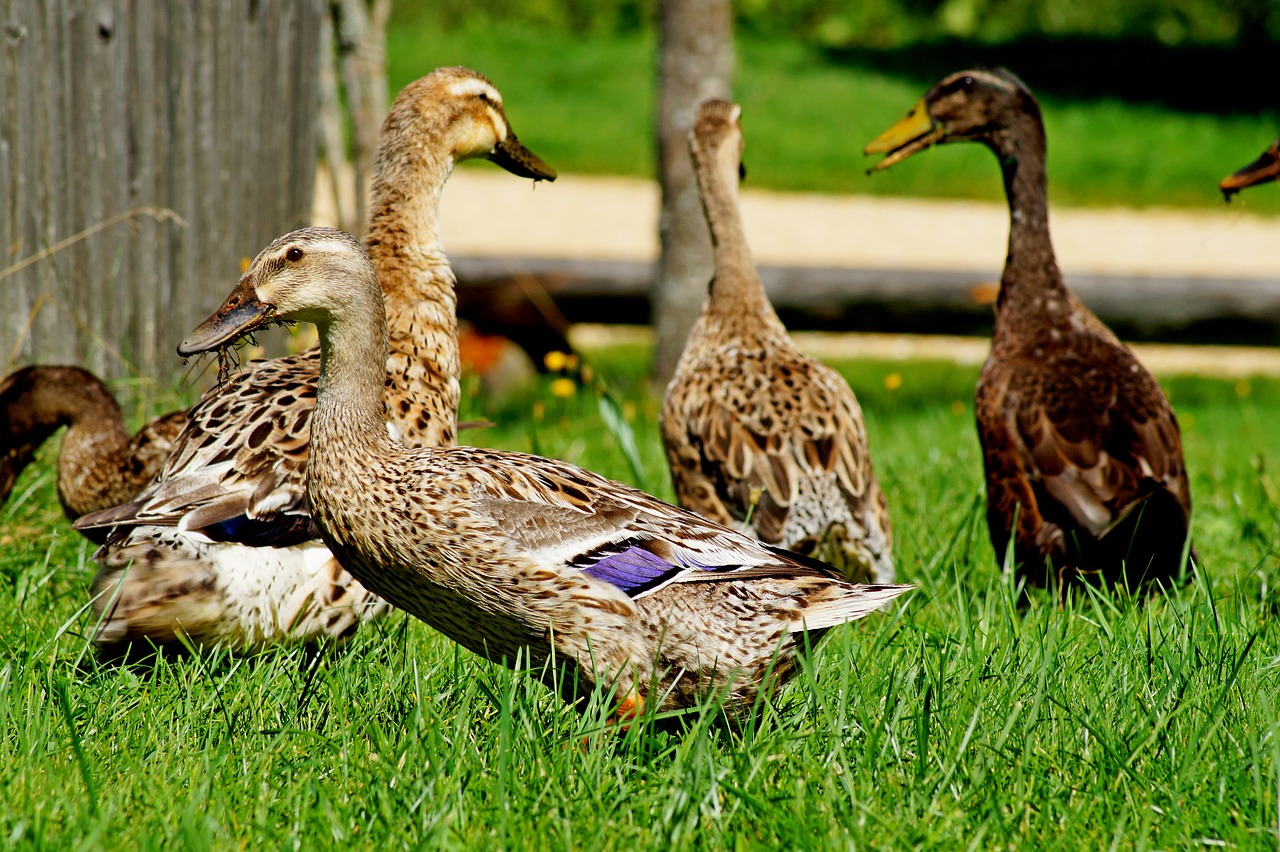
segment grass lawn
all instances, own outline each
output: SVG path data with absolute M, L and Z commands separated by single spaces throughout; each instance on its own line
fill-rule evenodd
M 439 65 L 464 64 L 486 73 L 504 93 L 510 119 L 523 141 L 563 172 L 649 176 L 654 173 L 653 112 L 656 61 L 654 38 L 640 35 L 579 37 L 498 22 L 473 21 L 453 29 L 440 27 L 426 3 L 397 5 L 388 38 L 389 75 L 392 92 Z M 977 146 L 955 144 L 870 178 L 864 172 L 872 160 L 861 155 L 861 147 L 903 115 L 933 81 L 834 62 L 784 37 L 772 40 L 744 36 L 738 40 L 735 97 L 743 104 L 749 185 L 776 189 L 1002 200 L 999 176 L 991 155 Z M 1173 206 L 1214 211 L 1223 205 L 1216 188 L 1219 178 L 1255 159 L 1280 128 L 1280 112 L 1260 106 L 1251 114 L 1210 115 L 1105 99 L 1074 100 L 1042 97 L 1050 151 L 1048 163 L 1053 203 L 1082 206 Z M 1280 213 L 1280 192 L 1258 190 L 1232 202 L 1252 212 Z M 979 44 L 957 52 L 952 70 L 992 60 Z M 1037 79 L 1027 70 L 1020 71 L 1034 91 Z
M 973 370 L 940 363 L 842 363 L 866 408 L 876 464 L 893 512 L 900 575 L 919 587 L 907 605 L 834 632 L 806 671 L 745 731 L 724 730 L 710 713 L 681 739 L 640 726 L 601 734 L 602 707 L 573 714 L 525 675 L 483 663 L 402 614 L 364 631 L 342 652 L 316 660 L 301 650 L 238 657 L 214 654 L 132 669 L 100 667 L 85 640 L 92 623 L 83 612 L 93 549 L 68 529 L 55 500 L 50 451 L 22 480 L 0 519 L 0 837 L 7 845 L 44 848 L 294 848 L 359 847 L 627 849 L 784 847 L 1082 848 L 1275 847 L 1280 757 L 1280 657 L 1277 482 L 1270 467 L 1280 455 L 1280 383 L 1173 378 L 1165 383 L 1181 415 L 1196 504 L 1196 543 L 1209 571 L 1169 597 L 1079 596 L 1063 609 L 1036 593 L 1024 611 L 994 561 L 980 511 L 980 459 L 972 423 Z M 476 442 L 555 455 L 671 496 L 655 428 L 656 400 L 640 395 L 646 352 L 596 352 L 593 366 L 611 380 L 636 440 L 640 473 L 637 478 L 589 390 L 563 399 L 547 392 L 493 409 L 469 398 L 463 417 L 489 416 L 497 426 L 468 436 Z

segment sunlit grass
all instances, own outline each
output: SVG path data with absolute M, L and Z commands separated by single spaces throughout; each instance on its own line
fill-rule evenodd
M 642 849 L 772 847 L 1174 847 L 1220 842 L 1240 848 L 1275 848 L 1280 682 L 1277 459 L 1280 382 L 1171 378 L 1165 382 L 1182 418 L 1195 498 L 1197 544 L 1209 573 L 1169 597 L 1079 596 L 1063 609 L 1037 593 L 1024 610 L 991 554 L 980 504 L 981 461 L 972 424 L 973 368 L 934 362 L 853 361 L 839 365 L 862 398 L 877 466 L 893 512 L 899 573 L 919 587 L 909 604 L 834 633 L 805 672 L 746 731 L 727 731 L 709 716 L 680 738 L 639 725 L 624 733 L 600 733 L 608 707 L 600 701 L 580 717 L 526 675 L 483 662 L 400 614 L 361 632 L 343 652 L 316 659 L 300 650 L 163 660 L 151 669 L 100 668 L 85 641 L 91 622 L 83 613 L 93 549 L 68 530 L 53 493 L 50 451 L 19 483 L 16 499 L 0 511 L 0 736 L 0 835 L 11 844 L 61 848 L 406 846 Z M 656 427 L 657 400 L 643 393 L 647 352 L 635 348 L 587 354 L 593 377 L 565 397 L 551 392 L 558 375 L 527 395 L 496 403 L 473 391 L 464 401 L 464 418 L 488 417 L 496 426 L 465 435 L 473 442 L 558 456 L 671 496 Z M 638 476 L 602 415 L 596 379 L 606 382 L 639 452 Z
M 509 115 L 522 140 L 564 173 L 654 175 L 655 42 L 647 35 L 578 37 L 481 19 L 450 30 L 435 22 L 428 3 L 418 11 L 406 4 L 393 19 L 388 46 L 392 91 L 440 65 L 464 64 L 488 74 L 504 93 Z M 749 186 L 775 189 L 996 200 L 1002 198 L 999 171 L 990 154 L 976 146 L 955 145 L 914 157 L 910 162 L 869 178 L 861 148 L 918 101 L 928 83 L 838 64 L 783 36 L 768 40 L 745 36 L 738 40 L 735 98 L 743 104 Z M 1275 135 L 1280 115 L 1260 104 L 1255 115 L 1218 116 L 1172 112 L 1150 105 L 1044 98 L 1052 201 L 1062 204 L 1096 206 L 1174 206 L 1212 210 L 1223 206 L 1216 187 L 1220 178 L 1255 158 Z M 1236 203 L 1261 214 L 1280 212 L 1280 193 L 1263 189 L 1247 195 Z M 956 68 L 986 61 L 980 44 L 956 58 Z

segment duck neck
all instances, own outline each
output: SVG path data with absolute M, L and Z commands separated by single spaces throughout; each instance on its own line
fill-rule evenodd
M 107 388 L 95 379 L 79 388 L 72 399 L 63 400 L 57 423 L 65 423 L 68 427 L 58 455 L 58 479 L 60 493 L 70 494 L 78 488 L 95 461 L 119 451 L 127 445 L 130 439 L 120 407 Z
M 706 217 L 712 236 L 715 274 L 710 287 L 707 311 L 712 314 L 729 314 L 737 318 L 759 317 L 772 324 L 779 322 L 768 299 L 747 242 L 740 212 L 738 193 L 738 172 L 741 159 L 715 147 L 707 151 L 695 144 L 694 157 L 696 173 Z
M 340 307 L 329 321 L 318 323 L 321 354 L 321 365 L 316 404 L 311 425 L 311 455 L 313 460 L 323 456 L 341 468 L 342 459 L 351 449 L 389 441 L 385 423 L 384 388 L 387 353 L 387 325 L 382 305 L 373 299 L 356 299 Z
M 386 416 L 405 443 L 415 446 L 448 446 L 455 442 L 460 366 L 458 354 L 455 279 L 441 241 L 439 222 L 440 197 L 455 162 L 440 143 L 414 136 L 410 145 L 400 142 L 406 134 L 389 134 L 394 137 L 381 152 L 372 184 L 372 200 L 366 245 L 383 289 L 390 344 L 386 380 L 393 397 L 388 398 Z
M 1013 124 L 987 140 L 1001 164 L 1010 214 L 1008 249 L 996 311 L 997 327 L 1037 320 L 1053 323 L 1066 317 L 1070 310 L 1070 300 L 1057 264 L 1049 232 L 1045 159 L 1046 147 L 1043 126 L 1038 116 L 1020 112 Z

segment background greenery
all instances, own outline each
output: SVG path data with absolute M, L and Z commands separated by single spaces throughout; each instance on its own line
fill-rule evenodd
M 749 187 L 1000 200 L 1002 189 L 990 155 L 976 146 L 950 146 L 868 178 L 861 147 L 903 114 L 943 74 L 977 64 L 1005 64 L 1023 77 L 1043 102 L 1047 125 L 1052 202 L 1061 204 L 1135 206 L 1170 205 L 1211 210 L 1222 208 L 1217 180 L 1256 157 L 1280 129 L 1280 112 L 1273 93 L 1275 42 L 1249 40 L 1241 30 L 1236 41 L 1190 41 L 1172 47 L 1124 28 L 1111 35 L 1036 32 L 1008 41 L 895 39 L 876 46 L 823 43 L 806 23 L 818 8 L 853 14 L 876 4 L 740 3 L 735 97 L 744 105 Z M 392 91 L 439 65 L 464 64 L 488 74 L 504 93 L 510 117 L 522 139 L 565 174 L 654 175 L 653 137 L 655 44 L 649 4 L 631 3 L 431 3 L 406 1 L 396 4 L 388 45 Z M 1267 188 L 1237 198 L 1233 205 L 1255 212 L 1280 213 L 1280 194 Z M 1146 4 L 1110 4 L 1108 8 L 1135 9 L 1133 21 L 1153 21 Z M 945 6 L 904 0 L 902 5 L 927 10 Z M 1003 20 L 1002 13 L 983 12 L 982 20 Z M 1187 2 L 1199 11 L 1217 6 Z
M 591 849 L 885 848 L 1275 848 L 1280 765 L 1280 637 L 1276 550 L 1280 527 L 1275 476 L 1280 383 L 1165 377 L 1182 422 L 1196 505 L 1195 534 L 1208 573 L 1168 597 L 1079 596 L 1061 608 L 1039 592 L 1021 609 L 987 542 L 980 506 L 980 458 L 972 424 L 973 369 L 944 363 L 857 361 L 840 365 L 862 398 L 877 466 L 893 512 L 899 573 L 919 589 L 903 606 L 834 632 L 807 671 L 746 731 L 716 725 L 713 708 L 680 739 L 648 728 L 601 732 L 604 706 L 577 716 L 525 675 L 486 664 L 401 614 L 363 631 L 340 653 L 316 656 L 299 649 L 241 656 L 214 654 L 125 669 L 99 665 L 87 643 L 92 621 L 84 612 L 93 548 L 70 531 L 56 504 L 49 446 L 0 516 L 0 840 L 21 848 L 271 848 L 378 847 Z M 484 445 L 540 450 L 671 496 L 656 432 L 657 400 L 643 394 L 649 352 L 633 348 L 592 353 L 594 371 L 608 377 L 636 440 L 642 471 L 634 476 L 590 389 L 557 396 L 551 376 L 532 395 L 496 406 L 469 395 L 463 415 L 492 417 L 498 425 L 467 436 Z

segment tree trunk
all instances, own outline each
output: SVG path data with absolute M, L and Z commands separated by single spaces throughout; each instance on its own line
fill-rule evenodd
M 653 379 L 663 385 L 670 379 L 681 354 L 686 337 L 701 308 L 713 270 L 710 237 L 698 193 L 687 142 L 697 104 L 710 97 L 730 97 L 733 58 L 730 0 L 662 0 L 660 7 L 661 22 L 657 140 L 662 202 L 659 224 L 661 254 L 651 296 L 656 343 Z
M 391 9 L 391 0 L 330 0 L 342 80 L 351 120 L 354 155 L 353 161 L 354 202 L 353 221 L 360 225 L 356 235 L 361 237 L 367 216 L 367 194 L 382 121 L 389 104 L 385 45 L 387 24 Z

